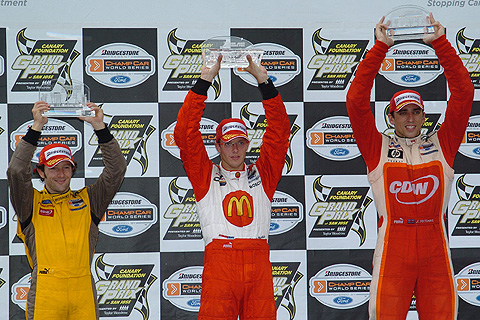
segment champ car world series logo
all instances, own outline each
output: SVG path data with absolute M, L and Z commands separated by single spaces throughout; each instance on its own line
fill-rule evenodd
M 98 82 L 108 87 L 115 88 L 130 88 L 138 85 L 144 82 L 155 73 L 155 58 L 142 48 L 132 44 L 126 43 L 115 43 L 105 45 L 97 49 L 90 55 L 85 58 L 85 69 L 87 74 L 92 77 Z

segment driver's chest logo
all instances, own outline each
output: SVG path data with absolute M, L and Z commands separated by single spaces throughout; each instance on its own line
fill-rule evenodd
M 252 196 L 246 192 L 242 190 L 237 190 L 226 195 L 223 201 L 223 209 L 225 217 L 230 223 L 238 227 L 246 226 L 252 223 L 254 217 L 254 213 L 253 200 Z

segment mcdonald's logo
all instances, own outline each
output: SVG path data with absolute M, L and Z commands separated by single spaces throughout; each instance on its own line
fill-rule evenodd
M 246 192 L 242 190 L 238 190 L 230 193 L 223 199 L 223 207 L 225 218 L 231 223 L 236 226 L 241 227 L 248 225 L 253 221 L 254 215 L 253 199 L 251 195 Z

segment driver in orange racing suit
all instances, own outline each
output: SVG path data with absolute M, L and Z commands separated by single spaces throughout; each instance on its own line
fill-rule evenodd
M 355 78 L 347 94 L 347 108 L 356 141 L 368 168 L 368 176 L 379 217 L 379 231 L 373 262 L 373 275 L 370 290 L 369 319 L 388 320 L 406 319 L 413 293 L 416 298 L 416 307 L 421 320 L 457 319 L 457 297 L 445 223 L 445 215 L 454 175 L 453 162 L 465 132 L 473 99 L 474 90 L 467 70 L 446 37 L 444 27 L 429 14 L 436 33 L 424 36 L 424 42 L 432 45 L 444 70 L 451 94 L 443 123 L 438 131 L 427 135 L 421 134 L 421 127 L 425 120 L 424 106 L 420 95 L 412 90 L 404 90 L 395 94 L 390 102 L 388 118 L 396 130 L 393 136 L 383 135 L 377 131 L 370 105 L 370 93 L 375 77 L 386 54 L 393 42 L 386 34 L 387 26 L 382 18 L 375 28 L 376 43 L 358 67 Z
M 198 320 L 221 319 L 223 320 L 250 319 L 276 320 L 276 308 L 274 297 L 271 265 L 269 259 L 269 247 L 267 241 L 270 227 L 271 203 L 277 184 L 281 177 L 288 145 L 290 125 L 283 102 L 264 68 L 256 65 L 249 56 L 249 66 L 244 69 L 254 76 L 259 84 L 268 125 L 264 134 L 259 158 L 255 163 L 247 166 L 244 162 L 249 143 L 247 128 L 241 119 L 225 119 L 218 125 L 215 146 L 220 155 L 221 161 L 219 165 L 212 163 L 207 154 L 199 129 L 199 125 L 205 106 L 208 88 L 220 69 L 221 57 L 212 68 L 203 67 L 201 77 L 186 97 L 178 116 L 174 134 L 175 141 L 179 148 L 184 167 L 194 190 L 198 215 L 205 244 L 204 267 L 202 278 L 201 303 Z

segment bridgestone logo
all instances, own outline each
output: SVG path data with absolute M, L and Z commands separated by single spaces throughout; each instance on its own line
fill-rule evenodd
M 393 55 L 427 55 L 429 52 L 429 50 L 402 50 L 396 49 L 394 50 L 393 51 Z
M 179 275 L 179 279 L 200 279 L 202 278 L 202 274 L 185 274 L 183 273 Z
M 322 123 L 322 128 L 346 128 L 350 129 L 351 128 L 351 124 L 336 124 Z
M 137 56 L 139 55 L 139 51 L 137 50 L 102 50 L 101 56 L 102 55 L 113 55 L 120 56 L 124 55 L 133 56 Z
M 361 271 L 342 271 L 340 272 L 326 271 L 325 276 L 328 277 L 346 277 L 361 276 Z
M 115 199 L 111 201 L 111 204 L 116 205 L 127 205 L 142 204 L 142 200 L 115 200 Z

